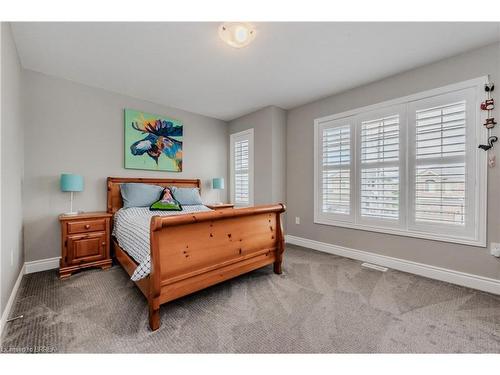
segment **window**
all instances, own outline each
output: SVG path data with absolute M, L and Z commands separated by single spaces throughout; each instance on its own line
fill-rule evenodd
M 404 116 L 404 109 L 400 107 L 393 107 L 378 111 L 370 111 L 358 117 L 359 136 L 359 156 L 358 160 L 359 180 L 359 221 L 367 224 L 380 222 L 384 221 L 386 226 L 394 226 L 399 224 L 402 212 L 400 173 L 400 162 L 405 159 L 400 154 L 400 145 L 403 132 L 401 128 L 401 120 Z
M 479 108 L 485 77 L 340 114 L 315 120 L 315 222 L 320 223 L 388 233 L 482 246 L 486 246 L 486 153 L 476 146 L 486 138 L 486 131 L 482 125 Z
M 239 133 L 232 134 L 230 137 L 230 151 L 231 155 L 230 159 L 231 177 L 230 183 L 231 195 L 231 202 L 238 206 L 245 206 L 253 204 L 253 128 Z
M 350 157 L 351 143 L 351 133 L 350 124 L 337 127 L 324 129 L 322 137 L 322 212 L 349 215 L 351 211 L 350 202 L 350 179 L 351 161 Z

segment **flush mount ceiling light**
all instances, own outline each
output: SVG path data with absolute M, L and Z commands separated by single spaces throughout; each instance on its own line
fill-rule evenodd
M 246 46 L 251 43 L 255 39 L 256 31 L 254 27 L 248 23 L 235 22 L 233 23 L 224 23 L 219 26 L 218 32 L 221 39 L 229 45 L 235 48 L 241 48 Z

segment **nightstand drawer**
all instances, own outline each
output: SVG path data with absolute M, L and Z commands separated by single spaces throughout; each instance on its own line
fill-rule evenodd
M 78 235 L 68 236 L 67 241 L 67 245 L 68 251 L 66 260 L 68 264 L 78 264 L 83 262 L 87 262 L 100 260 L 106 258 L 107 240 L 106 232 L 98 232 L 84 235 Z
M 68 234 L 84 233 L 88 232 L 105 231 L 106 229 L 106 219 L 92 219 L 94 220 L 76 221 L 71 221 L 67 223 L 67 230 Z

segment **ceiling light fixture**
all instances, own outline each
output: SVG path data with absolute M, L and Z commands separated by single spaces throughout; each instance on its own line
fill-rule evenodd
M 246 46 L 252 42 L 255 38 L 256 32 L 255 28 L 248 23 L 235 22 L 233 23 L 224 23 L 220 25 L 218 30 L 220 38 L 229 45 L 235 48 L 241 48 Z

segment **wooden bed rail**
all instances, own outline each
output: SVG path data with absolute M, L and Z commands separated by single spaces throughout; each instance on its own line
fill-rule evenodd
M 151 230 L 154 231 L 167 227 L 214 220 L 220 220 L 235 217 L 240 217 L 253 215 L 271 213 L 282 213 L 286 211 L 286 206 L 282 203 L 278 204 L 272 205 L 264 205 L 241 208 L 237 208 L 230 210 L 219 210 L 204 212 L 194 213 L 190 215 L 160 216 L 154 216 L 151 221 Z

